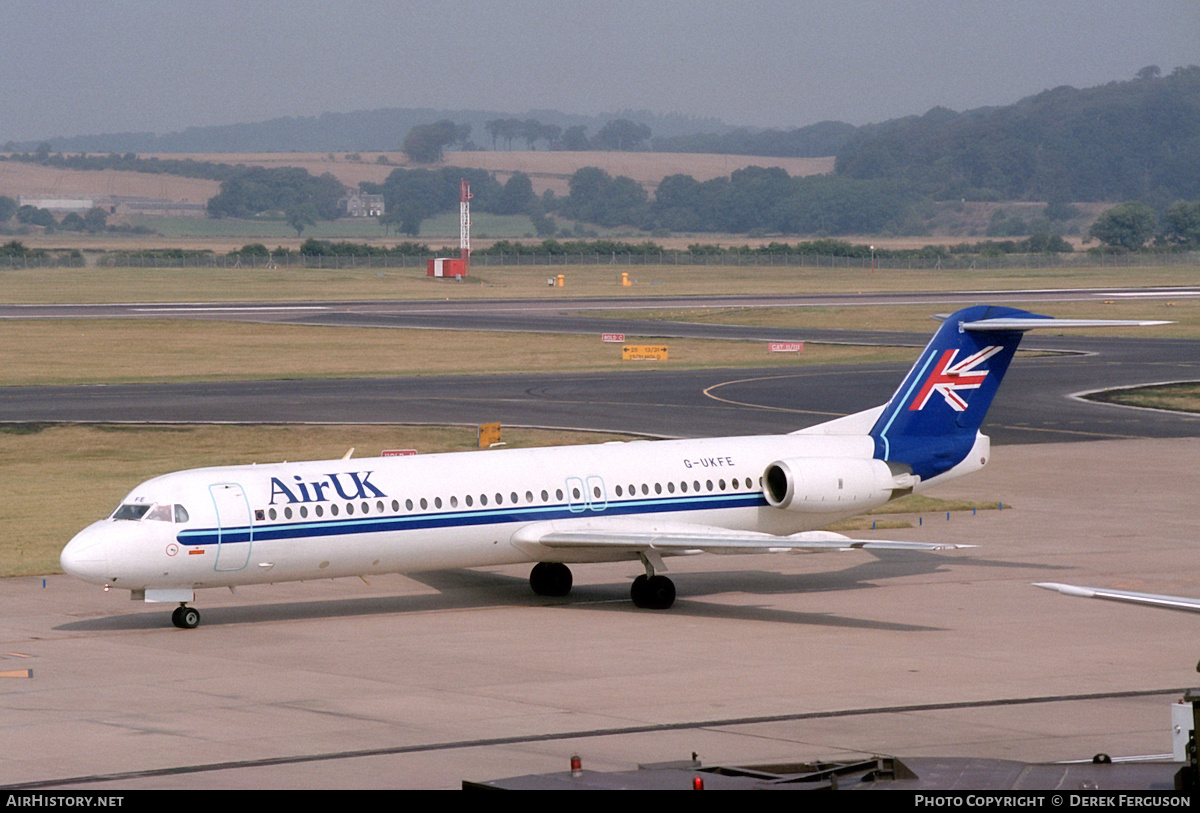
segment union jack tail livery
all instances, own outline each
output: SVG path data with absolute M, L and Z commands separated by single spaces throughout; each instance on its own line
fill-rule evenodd
M 976 443 L 978 431 L 1025 330 L 1050 325 L 1058 320 L 1009 307 L 977 306 L 958 311 L 946 318 L 869 433 L 876 442 L 876 458 L 907 466 L 924 481 L 943 473 L 962 462 Z

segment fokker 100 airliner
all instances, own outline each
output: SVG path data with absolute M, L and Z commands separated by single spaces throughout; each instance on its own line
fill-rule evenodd
M 534 562 L 529 583 L 537 595 L 565 596 L 573 583 L 567 564 L 639 559 L 645 571 L 632 582 L 632 601 L 640 608 L 667 609 L 675 600 L 675 586 L 664 574 L 664 557 L 703 553 L 820 552 L 859 549 L 937 550 L 955 545 L 852 539 L 820 528 L 985 466 L 990 456 L 989 439 L 978 430 L 1024 332 L 1030 329 L 1152 323 L 1105 320 L 1061 320 L 1004 307 L 975 306 L 948 316 L 887 404 L 786 435 L 605 443 L 596 445 L 207 468 L 162 475 L 137 486 L 109 517 L 85 528 L 62 550 L 61 565 L 68 574 L 92 583 L 128 590 L 136 601 L 179 603 L 171 619 L 181 629 L 199 625 L 194 592 L 200 588 Z

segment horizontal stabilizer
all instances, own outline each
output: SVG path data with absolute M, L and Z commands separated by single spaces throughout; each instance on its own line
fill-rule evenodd
M 1024 331 L 1032 329 L 1062 329 L 1100 327 L 1139 327 L 1172 324 L 1170 321 L 1152 320 L 1067 319 L 1050 318 L 1031 315 L 1023 318 L 1001 318 L 985 319 L 962 323 L 960 327 L 965 330 L 980 331 Z

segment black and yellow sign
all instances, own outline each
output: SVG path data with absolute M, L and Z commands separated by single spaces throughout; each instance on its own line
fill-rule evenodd
M 478 430 L 479 449 L 486 449 L 501 444 L 501 424 L 497 422 L 495 423 L 480 424 Z
M 622 360 L 638 360 L 642 359 L 661 360 L 668 360 L 668 347 L 664 345 L 624 345 L 622 352 Z

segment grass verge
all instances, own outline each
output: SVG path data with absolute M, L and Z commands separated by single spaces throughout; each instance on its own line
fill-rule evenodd
M 621 361 L 621 344 L 602 343 L 598 336 L 472 332 L 462 331 L 323 327 L 232 322 L 109 319 L 105 320 L 0 320 L 0 386 L 217 380 L 400 376 L 526 372 L 532 369 L 563 372 L 625 369 L 653 363 L 659 369 L 702 367 L 780 366 L 913 360 L 915 349 L 811 345 L 799 354 L 768 352 L 766 343 L 627 337 L 628 343 L 667 344 L 669 353 L 667 361 Z
M 972 270 L 896 269 L 876 272 L 859 268 L 770 266 L 560 265 L 489 266 L 483 257 L 474 260 L 469 281 L 433 280 L 425 276 L 425 268 L 278 268 L 17 268 L 0 270 L 3 287 L 0 300 L 9 303 L 214 302 L 243 301 L 315 301 L 508 298 L 529 297 L 554 301 L 580 296 L 603 297 L 804 293 L 809 294 L 932 291 L 984 291 L 1032 289 L 1195 285 L 1197 267 L 1189 266 L 976 269 Z M 564 288 L 548 287 L 548 277 L 564 274 Z M 621 272 L 627 272 L 634 285 L 622 287 Z
M 1200 413 L 1200 382 L 1179 382 L 1175 383 L 1112 390 L 1094 393 L 1086 396 L 1089 400 L 1130 406 L 1196 413 Z

